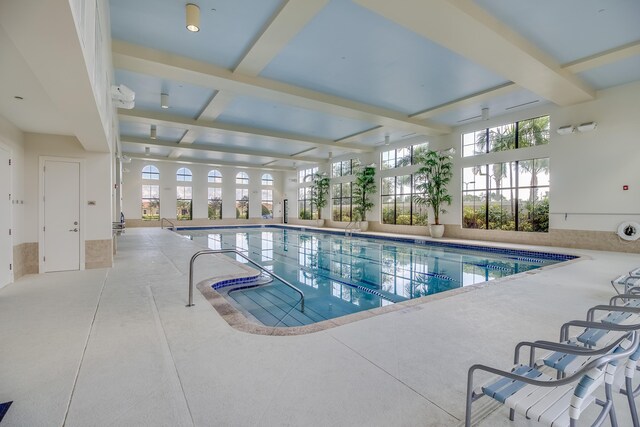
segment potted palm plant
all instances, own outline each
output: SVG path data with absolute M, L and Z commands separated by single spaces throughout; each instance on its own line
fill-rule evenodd
M 444 225 L 440 224 L 439 219 L 441 213 L 447 213 L 443 206 L 451 204 L 452 198 L 448 191 L 447 187 L 453 175 L 452 168 L 452 155 L 456 151 L 452 148 L 448 150 L 440 151 L 429 150 L 418 155 L 418 164 L 422 166 L 416 173 L 416 193 L 413 198 L 415 204 L 431 207 L 433 209 L 434 223 L 429 225 L 430 233 L 432 237 L 438 238 L 443 236 L 444 232 Z
M 362 232 L 368 230 L 368 223 L 366 217 L 367 213 L 373 209 L 374 204 L 371 198 L 377 191 L 375 179 L 376 168 L 375 164 L 364 166 L 359 166 L 355 174 L 355 180 L 352 184 L 352 194 L 354 219 L 359 222 L 359 227 Z
M 317 211 L 317 226 L 321 228 L 324 224 L 324 221 L 321 217 L 321 212 L 323 208 L 327 206 L 330 180 L 326 173 L 315 173 L 313 177 L 313 183 L 311 187 L 311 205 L 316 207 Z

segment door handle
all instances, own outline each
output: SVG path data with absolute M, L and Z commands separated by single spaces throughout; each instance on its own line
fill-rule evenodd
M 78 228 L 75 228 L 73 229 L 68 230 L 71 232 L 78 232 Z

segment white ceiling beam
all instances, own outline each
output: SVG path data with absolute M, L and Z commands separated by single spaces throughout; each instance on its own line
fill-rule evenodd
M 328 4 L 329 0 L 288 0 L 285 4 L 273 18 L 236 67 L 233 72 L 249 76 L 258 76 L 262 71 L 309 21 Z
M 410 118 L 405 114 L 302 88 L 263 78 L 236 74 L 226 69 L 199 61 L 157 50 L 114 40 L 112 44 L 115 67 L 131 71 L 189 83 L 219 90 L 228 90 L 233 93 L 263 98 L 303 108 L 363 121 L 371 123 L 428 135 L 451 133 L 451 127 L 444 125 L 431 123 L 427 121 Z
M 563 66 L 563 68 L 573 73 L 577 73 L 602 66 L 634 56 L 640 55 L 640 41 L 636 41 L 631 43 L 596 54 L 589 57 L 577 60 Z
M 206 122 L 168 114 L 149 111 L 133 110 L 124 110 L 120 109 L 118 115 L 120 120 L 137 123 L 152 124 L 189 130 L 204 133 L 223 133 L 240 134 L 283 141 L 320 146 L 347 148 L 355 152 L 370 152 L 372 149 L 360 146 L 339 144 L 334 141 L 313 137 L 255 128 L 232 124 L 228 124 L 217 122 Z
M 149 156 L 138 153 L 125 152 L 124 155 L 133 159 L 137 159 L 145 161 L 154 160 L 152 161 L 168 162 L 182 164 L 202 164 L 215 167 L 219 167 L 226 166 L 240 168 L 279 171 L 292 171 L 296 168 L 281 166 L 267 166 L 256 164 L 237 162 L 211 161 L 196 159 L 189 159 L 183 158 L 179 160 L 171 159 L 167 157 L 150 155 Z
M 253 76 L 257 76 L 268 64 L 311 19 L 327 4 L 329 0 L 287 0 L 266 26 L 264 30 L 245 54 L 240 62 L 233 72 Z M 204 120 L 215 121 L 233 99 L 234 95 L 228 91 L 218 90 L 198 117 L 198 120 Z M 189 144 L 194 142 L 198 135 L 192 131 L 187 131 L 180 141 L 181 144 Z
M 505 84 L 461 98 L 452 101 L 423 111 L 412 115 L 411 117 L 427 119 L 454 109 L 486 101 L 492 98 L 513 92 L 515 90 L 519 87 L 513 83 L 505 83 Z
M 357 3 L 389 19 L 502 76 L 506 79 L 560 106 L 564 106 L 595 99 L 595 91 L 575 75 L 564 69 L 552 58 L 505 24 L 489 14 L 471 0 L 398 0 L 393 2 L 386 0 L 353 0 Z
M 217 145 L 199 144 L 195 143 L 183 146 L 177 146 L 176 142 L 157 140 L 153 140 L 145 138 L 135 137 L 123 137 L 121 142 L 126 143 L 148 146 L 152 146 L 173 148 L 173 151 L 195 150 L 209 152 L 228 153 L 242 155 L 271 158 L 281 160 L 292 160 L 312 163 L 316 163 L 324 159 L 300 156 L 296 153 L 290 155 L 246 149 L 237 146 L 231 147 L 226 147 Z M 177 158 L 169 154 L 169 158 Z M 308 150 L 313 150 L 313 147 Z
M 376 127 L 352 134 L 336 140 L 336 142 L 343 143 L 356 143 L 362 140 L 364 137 L 381 132 L 384 126 L 376 126 Z

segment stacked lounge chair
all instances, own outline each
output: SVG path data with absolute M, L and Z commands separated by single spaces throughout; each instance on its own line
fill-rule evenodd
M 640 393 L 640 386 L 634 387 L 634 379 L 640 354 L 640 268 L 613 280 L 612 284 L 617 293 L 607 304 L 593 307 L 587 312 L 586 320 L 573 320 L 562 325 L 559 342 L 539 341 L 519 343 L 515 348 L 514 365 L 509 372 L 482 365 L 475 365 L 470 368 L 468 375 L 465 426 L 471 426 L 472 403 L 486 395 L 510 408 L 510 419 L 514 420 L 516 414 L 548 426 L 576 426 L 584 409 L 595 403 L 602 408 L 591 425 L 600 426 L 608 417 L 614 427 L 618 425 L 612 395 L 618 392 L 624 394 L 627 398 L 633 426 L 640 427 L 634 398 Z M 479 386 L 474 386 L 475 374 L 481 371 L 495 374 L 493 378 Z M 529 348 L 529 356 L 526 364 L 520 361 L 522 349 Z M 604 400 L 596 398 L 594 394 L 604 387 Z

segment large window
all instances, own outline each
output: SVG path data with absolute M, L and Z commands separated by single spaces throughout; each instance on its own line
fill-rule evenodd
M 247 189 L 236 188 L 236 218 L 241 219 L 249 219 L 249 193 Z
M 176 218 L 179 220 L 192 220 L 192 187 L 188 186 L 177 186 L 177 214 Z
M 332 189 L 332 219 L 335 221 L 340 221 L 347 222 L 351 221 L 352 215 L 352 182 L 347 182 L 345 183 L 341 183 L 333 184 Z
M 335 162 L 332 164 L 332 177 L 338 177 L 352 175 L 355 167 L 356 167 L 358 161 L 355 159 L 348 160 Z
M 177 181 L 182 182 L 191 182 L 192 180 L 192 172 L 187 168 L 179 168 L 176 174 L 176 177 Z
M 311 202 L 311 187 L 302 187 L 298 189 L 298 211 L 300 219 L 317 219 L 317 215 L 315 207 Z
M 263 219 L 269 219 L 273 218 L 273 190 L 267 189 L 261 189 L 262 196 L 261 213 Z
M 299 170 L 298 173 L 298 217 L 301 219 L 317 219 L 317 213 L 315 207 L 311 202 L 311 185 L 313 181 L 313 177 L 318 171 L 318 167 L 315 167 L 307 169 Z
M 315 168 L 311 168 L 298 171 L 298 183 L 300 184 L 307 183 L 311 183 L 313 180 L 313 175 L 318 172 L 318 167 L 313 167 Z
M 239 172 L 236 176 L 236 184 L 243 185 L 248 185 L 249 183 L 249 177 L 247 173 L 243 172 Z
M 160 214 L 159 185 L 142 185 L 142 189 L 141 208 L 142 214 L 141 216 L 143 220 L 160 220 Z
M 146 165 L 142 170 L 142 179 L 145 180 L 159 180 L 159 171 L 157 167 L 152 165 Z
M 549 203 L 548 198 L 550 181 L 549 176 L 549 158 L 542 158 L 477 166 L 463 169 L 463 227 L 468 228 L 544 232 L 548 232 Z
M 381 153 L 381 169 L 384 170 L 407 166 L 415 164 L 416 155 L 419 153 L 428 149 L 428 143 L 422 143 L 407 147 L 389 150 Z
M 382 189 L 381 193 L 382 201 L 382 222 L 386 224 L 413 225 L 427 225 L 427 216 L 428 212 L 426 206 L 417 205 L 413 200 L 416 182 L 412 174 L 398 176 L 386 177 L 382 179 Z
M 272 175 L 267 173 L 268 174 L 263 174 L 261 180 L 261 185 L 264 186 L 273 186 L 273 181 L 274 183 L 273 177 Z
M 549 116 L 543 116 L 517 122 L 484 129 L 468 133 L 462 135 L 463 157 L 467 157 L 475 155 L 527 147 L 547 144 L 549 141 Z
M 211 170 L 208 174 L 208 182 L 218 184 L 222 183 L 222 174 L 217 170 Z
M 222 188 L 208 188 L 208 219 L 222 219 Z

